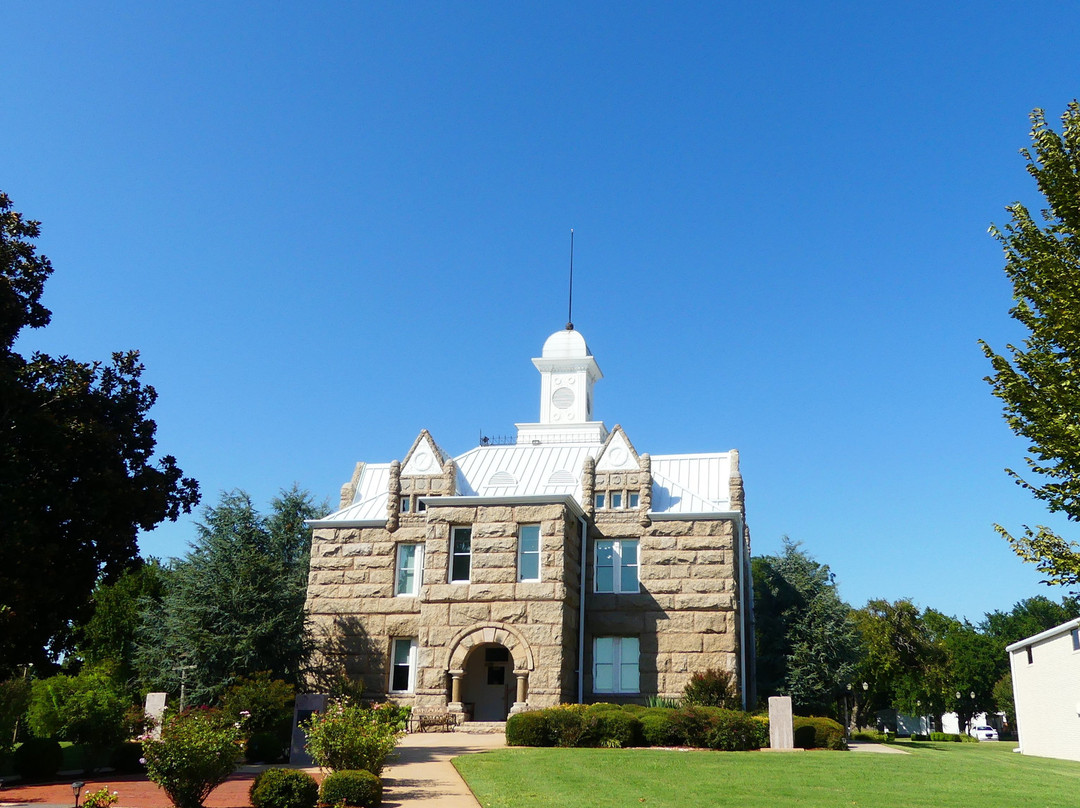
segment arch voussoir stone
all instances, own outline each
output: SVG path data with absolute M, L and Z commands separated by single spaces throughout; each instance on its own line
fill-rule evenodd
M 445 669 L 449 671 L 464 669 L 465 660 L 472 648 L 478 645 L 490 643 L 497 643 L 507 648 L 513 660 L 515 672 L 532 671 L 535 665 L 533 652 L 527 640 L 512 625 L 496 622 L 488 622 L 472 625 L 459 631 L 448 645 Z

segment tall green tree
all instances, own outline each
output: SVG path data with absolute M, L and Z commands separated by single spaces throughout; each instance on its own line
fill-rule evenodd
M 794 708 L 802 714 L 833 714 L 836 710 L 836 701 L 852 678 L 856 660 L 858 644 L 850 607 L 840 599 L 834 577 L 827 565 L 820 564 L 800 549 L 799 544 L 785 537 L 783 554 L 776 556 L 763 556 L 752 559 L 757 651 L 758 691 L 763 698 L 777 693 L 791 696 Z
M 217 505 L 205 509 L 192 550 L 185 558 L 174 563 L 165 578 L 165 593 L 159 608 L 146 612 L 138 634 L 136 660 L 146 687 L 178 693 L 180 678 L 176 669 L 184 666 L 188 703 L 212 703 L 239 677 L 262 672 L 296 685 L 312 651 L 304 610 L 311 533 L 303 523 L 326 509 L 314 503 L 310 494 L 294 487 L 273 500 L 270 515 L 260 514 L 247 494 L 239 490 L 224 494 Z
M 911 715 L 930 714 L 939 716 L 946 711 L 948 682 L 947 653 L 928 627 L 917 607 L 908 599 L 891 602 L 876 598 L 856 612 L 855 618 L 862 647 L 857 676 L 858 682 L 867 682 L 868 688 L 861 696 L 857 691 L 859 723 L 867 723 L 873 710 L 892 708 Z
M 153 388 L 143 383 L 138 352 L 114 353 L 110 361 L 86 362 L 36 353 L 26 359 L 15 350 L 16 340 L 24 330 L 42 328 L 50 322 L 51 313 L 41 302 L 44 285 L 53 270 L 49 260 L 35 249 L 41 226 L 15 211 L 8 196 L 0 192 L 0 673 L 27 662 L 46 663 L 69 645 L 68 626 L 85 611 L 89 595 L 99 578 L 114 579 L 137 558 L 137 533 L 190 510 L 198 501 L 198 483 L 184 476 L 171 455 L 154 460 L 156 424 L 147 416 L 157 396 Z
M 1047 204 L 1036 217 L 1020 202 L 1006 207 L 1012 219 L 1003 229 L 993 226 L 989 229 L 1004 247 L 1007 274 L 1014 287 L 1014 304 L 1009 314 L 1029 331 L 1021 346 L 1006 345 L 1006 354 L 997 354 L 984 341 L 981 345 L 995 372 L 987 379 L 1004 405 L 1005 420 L 1013 431 L 1029 442 L 1027 462 L 1031 475 L 1024 477 L 1010 468 L 1006 472 L 1054 512 L 1063 513 L 1071 522 L 1080 519 L 1080 104 L 1073 100 L 1062 116 L 1063 131 L 1059 134 L 1047 122 L 1042 109 L 1032 111 L 1031 148 L 1020 151 Z M 1080 585 L 1080 554 L 1076 543 L 1062 537 L 1046 526 L 1024 527 L 1022 535 L 1013 535 L 999 525 L 998 529 L 1021 558 L 1036 565 L 1051 584 Z
M 962 621 L 928 608 L 922 616 L 934 642 L 945 651 L 944 702 L 948 710 L 956 713 L 962 731 L 966 731 L 974 714 L 995 711 L 997 702 L 994 693 L 994 687 L 1003 674 L 1006 666 L 1004 651 L 995 638 L 980 631 L 968 621 Z

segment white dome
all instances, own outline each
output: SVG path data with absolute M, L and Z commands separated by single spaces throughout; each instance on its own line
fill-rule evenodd
M 592 356 L 583 336 L 575 330 L 563 329 L 551 335 L 544 343 L 542 357 L 546 359 L 559 359 L 582 358 Z

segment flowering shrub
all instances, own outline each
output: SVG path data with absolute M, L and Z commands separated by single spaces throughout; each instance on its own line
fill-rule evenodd
M 242 731 L 240 723 L 228 720 L 220 711 L 206 708 L 189 709 L 164 721 L 159 740 L 143 738 L 143 751 L 149 779 L 161 787 L 177 808 L 200 808 L 206 797 L 232 773 L 242 756 Z
M 307 750 L 317 765 L 334 771 L 363 769 L 379 776 L 385 762 L 404 733 L 397 707 L 391 710 L 381 706 L 371 708 L 353 704 L 346 699 L 329 703 L 324 713 L 315 713 L 304 727 L 307 734 Z
M 117 791 L 109 792 L 107 787 L 104 787 L 95 792 L 87 790 L 85 799 L 82 804 L 83 808 L 108 808 L 119 801 L 119 794 Z

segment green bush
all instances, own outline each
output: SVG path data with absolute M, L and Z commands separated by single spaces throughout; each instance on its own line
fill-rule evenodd
M 843 727 L 837 722 L 831 719 L 822 717 L 793 717 L 794 745 L 799 748 L 809 749 L 818 748 L 837 750 L 847 750 Z
M 672 724 L 671 717 L 675 711 L 668 708 L 648 708 L 638 715 L 644 742 L 647 746 L 654 746 L 663 747 L 680 745 L 682 741 L 676 729 Z
M 360 808 L 376 808 L 381 804 L 382 792 L 382 783 L 378 776 L 366 770 L 342 770 L 333 772 L 324 778 L 319 793 L 319 802 L 331 806 L 345 805 Z
M 127 773 L 143 772 L 143 767 L 140 761 L 142 754 L 142 745 L 136 741 L 128 741 L 120 744 L 113 748 L 110 755 L 109 764 L 116 772 Z
M 27 718 L 32 732 L 39 737 L 51 737 L 85 746 L 84 768 L 90 772 L 99 762 L 98 758 L 126 737 L 128 702 L 104 666 L 92 668 L 85 668 L 76 676 L 61 674 L 33 682 Z
M 294 687 L 281 680 L 271 678 L 270 672 L 258 672 L 249 677 L 240 677 L 224 694 L 221 703 L 222 712 L 234 722 L 243 720 L 245 730 L 252 735 L 262 733 L 274 733 L 280 735 L 289 731 L 292 719 L 294 699 Z
M 637 717 L 621 710 L 615 709 L 597 712 L 594 717 L 596 724 L 593 732 L 595 739 L 595 746 L 625 748 L 640 745 L 642 734 L 641 724 Z
M 961 742 L 961 736 L 955 733 L 931 732 L 929 738 L 930 740 L 936 742 Z
M 206 708 L 189 709 L 167 719 L 162 727 L 160 740 L 148 739 L 143 741 L 143 755 L 147 762 L 147 774 L 150 780 L 160 786 L 177 808 L 200 808 L 205 798 L 233 772 L 242 755 L 240 743 L 242 739 L 241 729 L 219 711 Z
M 590 713 L 605 712 L 615 710 L 617 711 L 622 709 L 620 706 L 612 703 L 600 702 L 587 705 L 586 712 Z
M 590 745 L 590 736 L 596 725 L 595 714 L 587 716 L 586 712 L 587 708 L 583 705 L 566 704 L 548 708 L 542 711 L 548 724 L 549 731 L 554 745 L 559 747 L 570 748 Z
M 507 719 L 505 731 L 507 746 L 549 747 L 554 743 L 544 711 L 529 711 L 512 715 Z
M 694 673 L 684 688 L 683 703 L 687 705 L 714 707 L 736 710 L 740 705 L 736 692 L 733 675 L 727 670 L 710 668 L 703 672 Z
M 302 771 L 285 769 L 268 769 L 256 776 L 249 790 L 250 801 L 254 808 L 314 808 L 319 798 L 319 784 L 312 776 Z
M 623 705 L 621 709 L 626 712 L 633 715 L 637 715 L 643 712 L 647 709 L 645 706 L 638 704 L 633 703 L 629 704 Z
M 30 701 L 31 683 L 26 679 L 20 678 L 0 682 L 0 758 L 11 749 L 11 745 L 18 723 L 25 713 Z
M 852 734 L 852 740 L 857 741 L 880 743 L 884 742 L 884 736 L 880 731 L 870 729 L 857 731 Z
M 669 719 L 672 729 L 672 733 L 679 738 L 677 744 L 701 748 L 708 748 L 710 736 L 715 727 L 718 716 L 718 708 L 689 706 L 673 711 Z
M 307 734 L 307 749 L 317 766 L 335 771 L 364 769 L 378 776 L 403 733 L 388 710 L 381 714 L 379 710 L 355 705 L 346 700 L 331 702 L 324 712 L 314 714 L 304 728 Z
M 245 759 L 249 764 L 260 763 L 277 763 L 282 759 L 287 745 L 282 740 L 277 733 L 260 732 L 252 735 L 245 744 Z
M 722 751 L 744 751 L 762 748 L 761 728 L 762 724 L 752 716 L 740 711 L 717 709 L 717 714 L 710 716 L 711 727 L 705 743 L 709 748 Z M 767 725 L 765 725 L 766 739 L 767 746 Z
M 30 737 L 15 750 L 13 757 L 13 764 L 16 772 L 26 781 L 38 781 L 53 778 L 61 767 L 63 755 L 60 743 L 54 739 Z
M 768 715 L 754 714 L 750 716 L 754 724 L 758 748 L 770 748 L 770 725 Z
M 399 732 L 406 732 L 411 714 L 411 707 L 400 705 L 389 701 L 371 705 L 372 717 L 375 722 L 391 728 Z

